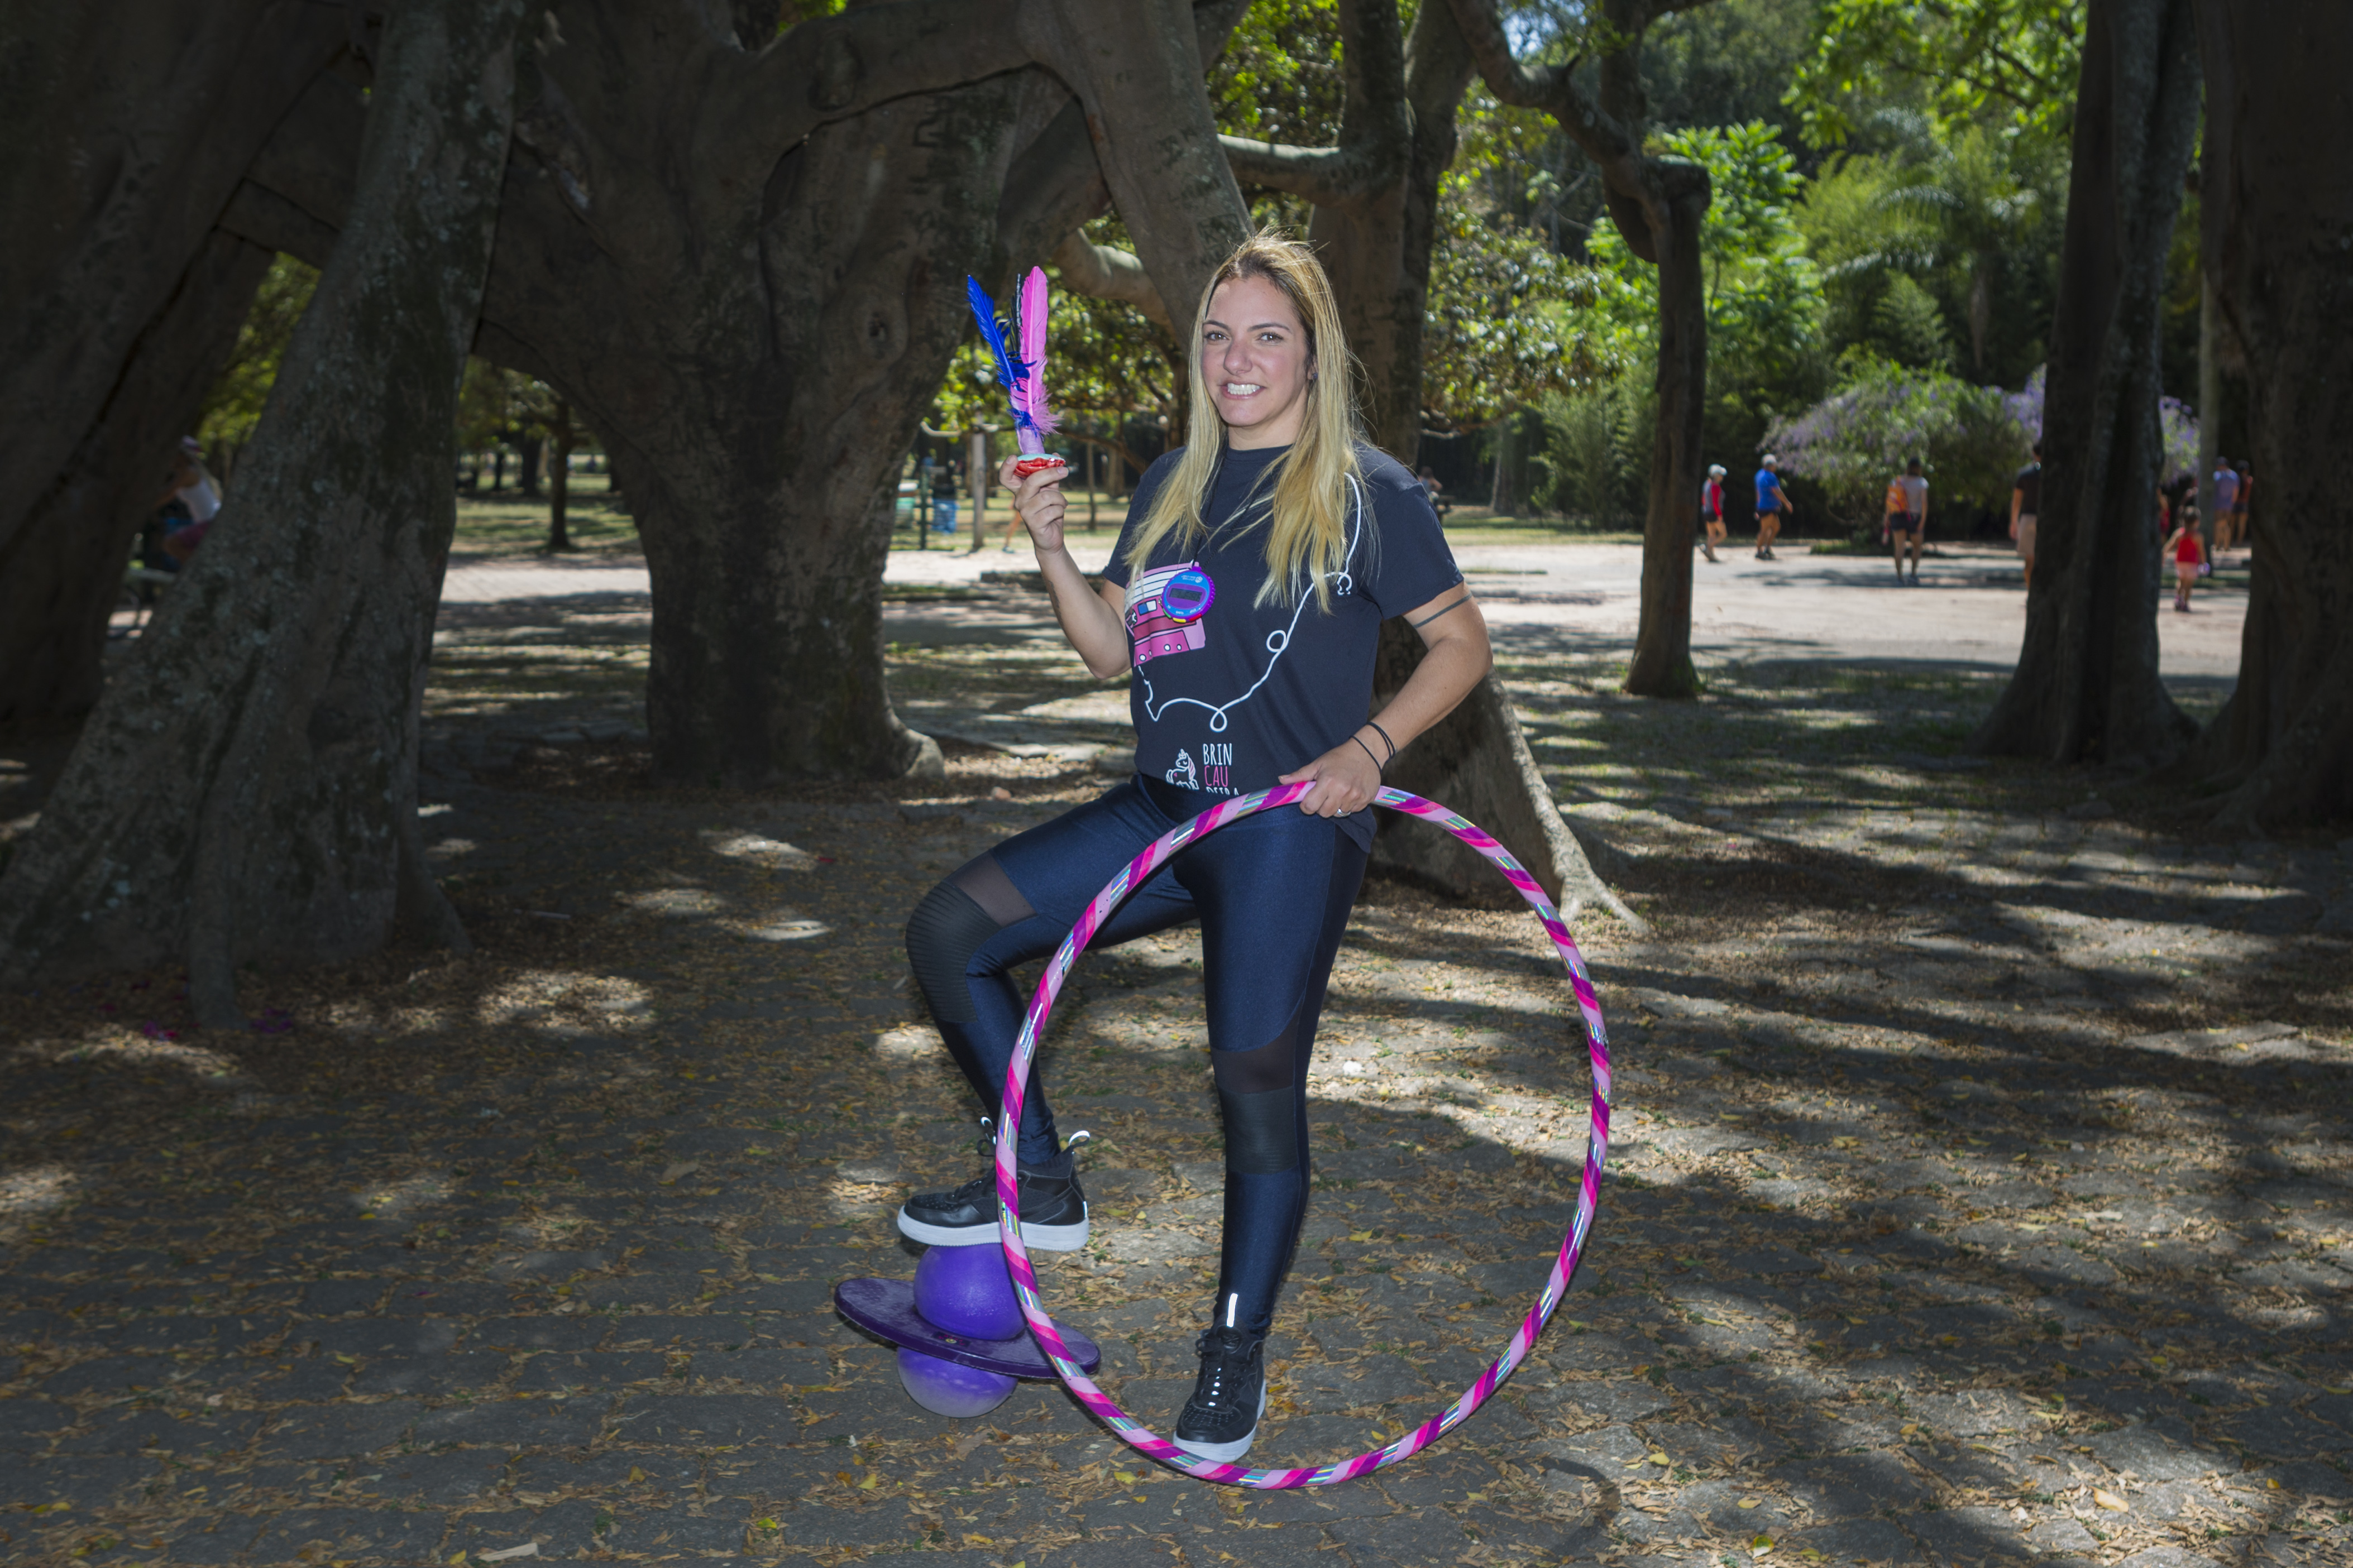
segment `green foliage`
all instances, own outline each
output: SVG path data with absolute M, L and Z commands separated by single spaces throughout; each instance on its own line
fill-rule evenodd
M 1655 395 L 1649 384 L 1624 378 L 1546 397 L 1540 405 L 1545 438 L 1545 448 L 1535 459 L 1536 477 L 1532 498 L 1543 509 L 1577 518 L 1597 528 L 1640 527 L 1645 510 Z
M 1225 53 L 1208 78 L 1208 96 L 1219 132 L 1227 134 L 1302 145 L 1329 145 L 1336 139 L 1345 93 L 1336 0 L 1254 0 L 1232 32 Z
M 1448 189 L 1456 200 L 1496 218 L 1512 217 L 1530 231 L 1543 235 L 1552 248 L 1575 258 L 1584 258 L 1588 232 L 1599 217 L 1601 197 L 1599 174 L 1546 114 L 1500 104 L 1482 83 L 1474 82 L 1457 112 L 1457 154 L 1447 174 Z
M 227 364 L 202 403 L 195 433 L 208 449 L 234 450 L 249 440 L 278 374 L 284 351 L 299 319 L 310 302 L 319 275 L 317 270 L 290 257 L 279 255 L 264 276 Z
M 1966 124 L 2000 125 L 2059 145 L 2067 140 L 2080 66 L 2084 0 L 1822 0 L 1812 55 L 1797 69 L 1786 100 L 1799 113 L 1807 137 L 1819 145 L 1838 145 L 1854 135 L 1870 109 L 1909 101 L 1919 103 L 1943 129 L 1957 131 Z
M 1422 397 L 1426 416 L 1435 428 L 1470 428 L 1492 423 L 1510 409 L 1614 372 L 1619 366 L 1605 341 L 1592 331 L 1606 320 L 1596 311 L 1605 284 L 1601 273 L 1561 255 L 1542 238 L 1506 217 L 1483 218 L 1462 199 L 1466 192 L 1451 177 L 1441 191 L 1425 320 Z
M 1825 345 L 1834 353 L 1858 348 L 1911 365 L 1963 363 L 1979 380 L 2021 380 L 2042 356 L 2064 215 L 2064 162 L 2028 139 L 1966 126 L 1947 136 L 1921 116 L 1885 114 L 1875 122 L 1898 143 L 1892 152 L 1834 159 L 1806 190 L 1796 220 L 1823 273 L 1829 305 Z
M 1952 367 L 1951 347 L 1940 310 L 1933 297 L 1908 274 L 1893 273 L 1872 308 L 1872 321 L 1877 345 L 1883 346 L 1889 360 L 1905 366 L 1949 371 Z
M 1694 128 L 1662 133 L 1657 140 L 1658 152 L 1698 161 L 1709 170 L 1714 194 L 1702 232 L 1712 380 L 1723 366 L 1728 384 L 1767 395 L 1777 385 L 1808 378 L 1824 305 L 1820 277 L 1793 221 L 1791 205 L 1802 186 L 1791 155 L 1767 124 L 1757 123 L 1724 128 Z M 1655 268 L 1633 257 L 1613 226 L 1596 230 L 1588 247 L 1605 280 L 1598 302 L 1610 321 L 1610 348 L 1622 364 L 1648 364 L 1654 357 L 1657 328 Z
M 458 412 L 458 447 L 460 451 L 475 451 L 542 436 L 554 412 L 557 396 L 544 383 L 470 356 L 461 383 Z

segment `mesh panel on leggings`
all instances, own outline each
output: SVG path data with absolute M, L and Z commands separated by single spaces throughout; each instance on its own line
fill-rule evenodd
M 966 980 L 966 968 L 974 953 L 1001 928 L 965 889 L 952 880 L 937 884 L 916 907 L 908 922 L 905 934 L 909 961 L 935 1020 L 969 1024 L 978 1016 Z
M 1219 1089 L 1226 1145 L 1226 1169 L 1232 1173 L 1266 1174 L 1293 1171 L 1298 1164 L 1295 1020 L 1270 1044 L 1248 1051 L 1212 1051 L 1212 1064 Z

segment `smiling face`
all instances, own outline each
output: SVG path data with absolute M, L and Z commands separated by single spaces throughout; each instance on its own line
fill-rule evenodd
M 1256 277 L 1229 279 L 1213 293 L 1200 344 L 1202 377 L 1227 430 L 1228 446 L 1240 450 L 1291 445 L 1298 439 L 1305 418 L 1310 377 L 1315 369 L 1303 324 L 1289 296 L 1271 280 Z

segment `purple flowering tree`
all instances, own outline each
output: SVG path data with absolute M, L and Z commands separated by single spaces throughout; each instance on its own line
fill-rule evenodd
M 2197 473 L 2200 431 L 2195 413 L 2182 400 L 2168 395 L 2158 398 L 2160 437 L 2159 485 L 2169 486 L 2184 476 Z M 2038 367 L 2021 392 L 2003 394 L 2004 409 L 2031 442 L 2042 439 L 2046 367 Z
M 1767 445 L 1780 457 L 1782 471 L 1814 480 L 1829 494 L 1833 515 L 1852 528 L 1868 528 L 1876 521 L 1887 484 L 1914 457 L 1921 459 L 1939 497 L 1939 510 L 1959 503 L 1998 506 L 2040 425 L 2040 378 L 2019 395 L 1976 385 L 1942 373 L 1877 362 L 1869 365 L 1837 393 L 1803 413 L 1768 426 Z

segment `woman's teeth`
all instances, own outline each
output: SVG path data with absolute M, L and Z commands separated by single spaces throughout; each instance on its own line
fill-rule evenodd
M 1240 397 L 1252 395 L 1262 390 L 1261 384 L 1256 384 L 1229 383 L 1225 384 L 1225 391 L 1229 396 Z

